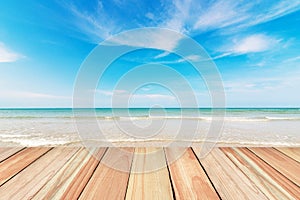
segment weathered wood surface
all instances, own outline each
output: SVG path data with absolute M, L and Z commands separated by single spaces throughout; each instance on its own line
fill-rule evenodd
M 4 183 L 9 179 L 18 173 L 25 168 L 44 154 L 51 149 L 49 148 L 28 148 L 18 152 L 12 156 L 0 163 L 0 186 Z
M 258 199 L 262 200 L 267 198 L 255 184 L 233 163 L 231 161 L 220 149 L 213 149 L 206 157 L 200 160 L 200 161 L 214 185 L 222 199 Z M 198 148 L 194 148 L 196 153 L 201 151 Z
M 176 199 L 219 199 L 219 198 L 211 183 L 202 168 L 193 152 L 190 148 L 186 149 L 182 156 L 178 156 L 184 151 L 177 148 L 170 148 L 166 150 L 166 156 L 168 161 L 172 182 L 174 187 L 175 195 Z
M 300 148 L 275 148 L 278 150 L 290 157 L 300 163 Z
M 300 199 L 300 190 L 299 183 L 300 177 L 299 156 L 300 148 L 215 148 L 205 158 L 200 157 L 200 148 L 187 148 L 185 152 L 178 148 L 96 148 L 87 150 L 83 148 L 67 147 L 58 147 L 54 148 L 0 148 L 0 199 L 138 199 L 275 199 Z
M 299 187 L 300 187 L 300 163 L 273 148 L 250 148 L 251 151 L 255 153 L 255 154 L 266 162 L 293 182 Z
M 136 148 L 132 165 L 128 187 L 126 195 L 126 199 L 130 200 L 131 199 L 150 199 L 148 200 L 157 199 L 173 199 L 172 190 L 164 152 L 162 148 Z
M 1 162 L 6 159 L 18 152 L 22 150 L 23 149 L 25 148 L 19 148 L 15 147 L 17 148 L 0 148 L 0 162 Z
M 254 182 L 257 187 L 270 199 L 296 199 L 300 196 L 300 192 L 299 188 L 280 173 L 273 168 L 258 157 L 246 148 L 222 148 L 222 151 L 230 158 L 233 163 L 241 169 L 246 176 Z
M 65 195 L 72 194 L 73 199 L 78 198 L 81 192 L 84 188 L 87 181 L 80 179 L 81 182 L 77 184 L 72 183 L 72 185 L 76 186 L 71 188 L 73 189 L 67 188 L 71 185 L 72 180 L 77 180 L 77 176 L 81 176 L 85 174 L 88 174 L 90 169 L 84 167 L 89 163 L 90 159 L 90 153 L 86 149 L 82 148 L 63 166 L 63 167 L 50 181 L 46 183 L 40 191 L 35 195 L 33 199 L 39 200 L 40 199 L 61 199 Z M 96 149 L 92 152 L 98 151 L 97 154 L 103 155 L 105 150 L 106 149 L 102 149 L 98 150 Z M 82 171 L 83 168 L 88 171 Z M 96 169 L 93 166 L 92 170 Z M 66 196 L 63 198 L 66 199 Z
M 125 197 L 129 175 L 131 165 L 134 151 L 131 148 L 127 149 L 110 148 L 106 153 L 83 191 L 79 199 L 88 199 L 86 200 L 95 199 L 124 199 Z
M 101 148 L 97 151 L 95 151 L 94 156 L 90 156 L 88 161 L 80 170 L 76 175 L 72 181 L 68 186 L 68 187 L 64 192 L 61 199 L 78 199 L 78 198 L 83 190 L 90 179 L 90 178 L 94 172 L 103 156 L 107 148 Z
M 39 159 L 37 160 L 15 176 L 10 180 L 0 187 L 0 195 L 2 199 L 29 199 L 33 197 L 56 173 L 75 153 L 79 149 L 73 148 L 55 148 L 47 153 Z

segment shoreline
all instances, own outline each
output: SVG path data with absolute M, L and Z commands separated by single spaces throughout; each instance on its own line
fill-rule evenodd
M 21 147 L 80 147 L 92 147 L 96 148 L 105 147 L 188 147 L 200 147 L 204 145 L 207 145 L 221 148 L 222 147 L 270 147 L 279 147 L 296 148 L 300 148 L 300 142 L 296 143 L 282 142 L 263 142 L 257 143 L 256 141 L 250 142 L 234 142 L 220 141 L 216 142 L 212 141 L 204 141 L 184 140 L 186 141 L 180 140 L 162 140 L 151 139 L 147 140 L 131 141 L 126 140 L 120 141 L 122 140 L 114 141 L 85 141 L 67 142 L 60 144 L 52 144 L 58 141 L 49 142 L 48 144 L 27 145 L 15 143 L 0 143 L 0 148 Z

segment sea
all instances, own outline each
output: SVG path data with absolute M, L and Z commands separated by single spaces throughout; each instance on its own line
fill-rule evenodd
M 228 108 L 224 109 L 200 108 L 109 108 L 83 109 L 62 108 L 44 109 L 40 108 L 38 109 L 0 109 L 0 146 L 100 146 L 170 146 L 174 145 L 191 146 L 205 143 L 209 143 L 219 146 L 277 146 L 300 147 L 300 108 Z

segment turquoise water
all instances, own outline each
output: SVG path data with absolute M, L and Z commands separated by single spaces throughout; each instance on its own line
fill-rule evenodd
M 59 108 L 53 109 L 44 109 L 40 108 L 38 109 L 0 109 L 0 118 L 71 118 L 75 116 L 80 117 L 91 117 L 95 116 L 101 118 L 101 117 L 109 119 L 109 117 L 154 117 L 200 117 L 211 117 L 213 113 L 218 114 L 226 113 L 226 117 L 239 117 L 247 119 L 267 119 L 290 120 L 294 119 L 296 120 L 300 119 L 300 108 L 232 108 L 222 109 L 200 108 L 199 109 L 187 108 L 179 109 L 181 108 L 167 108 L 163 109 L 157 108 L 152 109 L 146 108 L 116 108 L 112 109 L 108 108 L 84 109 Z
M 122 109 L 118 108 L 112 109 L 105 108 L 89 109 L 78 109 L 74 110 L 68 108 L 64 109 L 0 109 L 0 146 L 14 146 L 67 145 L 81 145 L 88 141 L 93 141 L 93 145 L 102 146 L 109 144 L 121 144 L 126 146 L 142 144 L 166 146 L 175 141 L 187 141 L 189 145 L 193 142 L 212 142 L 222 146 L 241 145 L 268 146 L 266 145 L 279 146 L 300 146 L 300 108 L 238 108 L 216 109 L 205 108 L 195 109 L 181 109 L 177 108 L 157 109 L 138 108 Z M 215 127 L 223 127 L 220 130 Z

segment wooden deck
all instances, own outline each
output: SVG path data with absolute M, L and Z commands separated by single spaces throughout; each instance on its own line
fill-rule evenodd
M 101 148 L 92 150 L 99 159 L 95 159 L 85 148 L 57 147 L 55 148 L 0 148 L 0 199 L 12 200 L 17 199 L 121 199 L 227 199 L 300 199 L 300 148 L 216 148 L 204 158 L 199 157 L 200 148 L 189 148 L 180 156 L 181 149 L 167 148 L 125 148 L 121 150 L 116 148 Z

